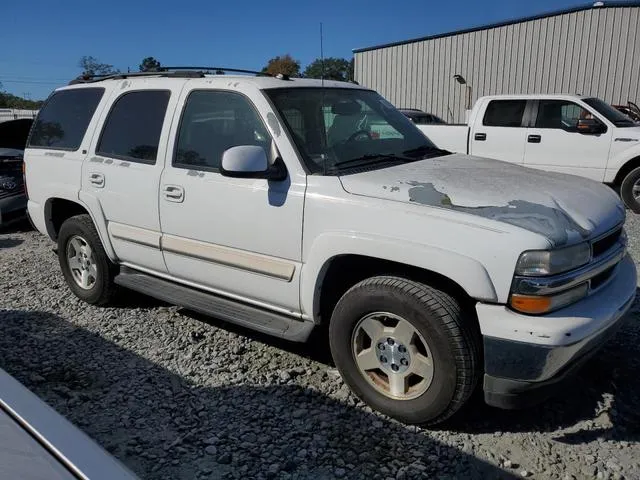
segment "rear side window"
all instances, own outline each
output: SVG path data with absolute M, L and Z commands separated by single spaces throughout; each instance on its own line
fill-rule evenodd
M 100 155 L 143 163 L 155 164 L 161 132 L 170 95 L 169 91 L 146 90 L 127 93 L 118 98 L 114 104 L 105 122 L 100 140 L 95 153 Z
M 522 120 L 526 105 L 526 100 L 492 100 L 487 107 L 483 120 L 483 125 L 487 126 L 504 127 L 522 127 Z
M 104 92 L 104 88 L 83 88 L 79 89 L 64 90 L 56 92 L 50 97 L 40 111 L 34 124 L 29 143 L 29 147 L 43 148 L 59 150 L 77 150 L 80 145 L 92 118 Z

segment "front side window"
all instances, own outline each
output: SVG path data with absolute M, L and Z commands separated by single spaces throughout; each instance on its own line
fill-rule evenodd
M 375 92 L 367 90 L 310 87 L 312 88 L 283 88 L 264 90 L 280 114 L 307 167 L 314 173 L 338 174 L 346 169 L 408 162 L 443 153 L 434 146 L 408 118 Z
M 96 150 L 96 154 L 142 163 L 155 164 L 160 137 L 170 95 L 169 91 L 146 90 L 126 93 L 116 100 L 105 122 L 101 137 Z
M 34 124 L 29 141 L 29 147 L 76 151 L 80 146 L 89 124 L 104 93 L 104 88 L 80 88 L 57 91 L 49 98 L 41 109 Z
M 539 103 L 537 116 L 535 124 L 535 128 L 541 128 L 560 129 L 572 132 L 578 132 L 578 121 L 582 119 L 594 119 L 593 115 L 588 111 L 577 104 L 570 101 L 560 100 L 541 100 Z
M 247 98 L 240 94 L 231 92 L 201 90 L 192 92 L 187 99 L 182 116 L 173 164 L 178 167 L 207 169 L 216 171 L 220 168 L 223 154 L 227 149 L 237 146 L 249 145 L 260 146 L 269 152 L 271 138 L 256 110 Z M 289 114 L 295 117 L 295 111 Z
M 488 105 L 483 120 L 483 126 L 506 127 L 522 127 L 522 121 L 526 105 L 526 100 L 491 100 Z

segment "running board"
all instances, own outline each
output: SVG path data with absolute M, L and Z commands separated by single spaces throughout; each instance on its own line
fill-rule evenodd
M 120 274 L 115 277 L 115 283 L 127 288 L 164 301 L 210 316 L 214 317 L 267 334 L 295 342 L 305 342 L 314 328 L 313 322 L 294 319 L 294 318 L 242 303 L 140 272 L 123 266 Z

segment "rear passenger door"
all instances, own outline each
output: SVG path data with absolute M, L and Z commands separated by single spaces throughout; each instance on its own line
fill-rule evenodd
M 166 269 L 160 247 L 160 226 L 158 204 L 158 193 L 171 117 L 178 95 L 167 88 L 166 82 L 160 84 L 151 80 L 145 81 L 143 88 L 127 89 L 129 82 L 123 79 L 123 88 L 114 89 L 114 98 L 101 119 L 99 132 L 95 136 L 83 166 L 82 183 L 83 192 L 95 198 L 107 222 L 108 231 L 116 254 L 122 263 L 166 273 Z
M 524 119 L 527 108 L 527 100 L 521 99 L 506 99 L 504 100 L 490 100 L 482 118 L 478 118 L 473 125 L 469 141 L 469 153 L 476 156 L 496 159 L 518 164 L 523 164 L 527 130 L 525 126 Z
M 251 98 L 237 91 L 199 89 L 189 90 L 182 93 L 181 114 L 174 119 L 174 146 L 167 159 L 161 182 L 160 209 L 162 232 L 162 246 L 168 271 L 174 278 L 229 297 L 288 313 L 300 312 L 299 287 L 304 193 L 306 184 L 289 175 L 285 181 L 270 181 L 260 178 L 232 178 L 221 175 L 220 169 L 223 152 L 234 146 L 253 145 L 262 147 L 272 161 L 275 157 L 275 142 L 257 109 L 271 110 L 265 98 Z

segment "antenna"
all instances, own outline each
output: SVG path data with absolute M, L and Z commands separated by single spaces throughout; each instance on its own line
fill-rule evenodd
M 324 86 L 324 66 L 323 45 L 323 25 L 321 21 L 320 23 L 320 47 L 321 67 L 321 78 L 322 86 Z

